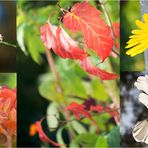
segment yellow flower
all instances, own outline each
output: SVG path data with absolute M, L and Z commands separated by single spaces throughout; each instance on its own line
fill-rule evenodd
M 144 22 L 137 20 L 136 19 L 136 24 L 140 29 L 134 30 L 133 29 L 132 34 L 134 34 L 129 37 L 130 39 L 127 43 L 128 45 L 124 48 L 131 48 L 125 53 L 128 55 L 132 56 L 132 57 L 145 51 L 148 47 L 148 14 L 144 14 L 143 16 Z

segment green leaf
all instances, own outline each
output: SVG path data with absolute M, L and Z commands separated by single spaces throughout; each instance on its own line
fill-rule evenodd
M 25 32 L 24 36 L 27 48 L 27 50 L 31 56 L 33 60 L 39 64 L 41 63 L 42 59 L 41 60 L 41 55 L 39 54 L 44 53 L 45 48 L 44 47 L 42 42 L 41 41 L 40 37 L 35 34 L 34 33 L 32 30 L 33 29 L 29 26 L 26 26 L 24 32 Z
M 56 118 L 59 118 L 58 104 L 54 102 L 50 103 L 47 109 L 47 119 L 46 117 L 47 121 L 47 124 L 50 129 L 50 131 L 54 131 L 58 126 L 58 119 Z M 55 129 L 52 129 L 53 128 Z
M 71 124 L 74 130 L 79 134 L 86 133 L 87 132 L 85 128 L 84 129 L 84 125 L 83 127 L 82 124 L 77 121 L 76 122 L 75 120 L 71 122 Z
M 96 141 L 95 148 L 100 148 L 98 147 L 103 148 L 108 148 L 108 144 L 107 139 L 103 136 L 99 136 Z
M 17 40 L 18 44 L 23 52 L 24 52 L 25 55 L 27 55 L 27 53 L 24 42 L 24 32 L 25 24 L 22 25 L 17 28 Z
M 107 139 L 109 146 L 110 147 L 120 147 L 120 129 L 117 125 L 117 127 L 114 127 L 110 133 L 108 134 Z
M 85 133 L 87 134 L 81 134 L 75 137 L 70 145 L 71 148 L 74 147 L 79 147 L 81 145 L 83 147 L 94 147 L 98 136 L 95 134 Z
M 57 132 L 56 136 L 57 140 L 57 142 L 63 145 L 66 145 L 64 141 L 62 136 L 62 132 L 64 128 L 65 127 L 61 127 Z M 66 148 L 66 146 L 61 146 L 61 148 Z
M 52 101 L 61 102 L 63 101 L 63 96 L 61 96 L 61 94 L 56 92 L 56 86 L 54 78 L 52 74 L 50 73 L 46 73 L 48 74 L 45 74 L 41 76 L 40 76 L 39 80 L 39 84 L 38 88 L 40 95 L 48 100 Z

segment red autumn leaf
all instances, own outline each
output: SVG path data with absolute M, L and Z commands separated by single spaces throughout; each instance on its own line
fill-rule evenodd
M 116 123 L 120 123 L 120 114 L 118 110 L 119 109 L 108 107 L 104 110 L 107 112 L 108 112 L 111 117 L 113 117 L 116 122 Z
M 120 23 L 118 22 L 116 22 L 112 24 L 113 26 L 113 28 L 114 34 L 116 38 L 120 38 Z
M 80 64 L 83 69 L 90 74 L 100 77 L 102 80 L 107 80 L 116 79 L 118 76 L 115 74 L 109 73 L 103 70 L 102 70 L 99 68 L 93 65 L 89 59 L 90 58 L 85 58 L 87 59 L 82 60 Z
M 68 105 L 66 109 L 72 112 L 73 112 L 73 113 L 77 120 L 80 120 L 82 116 L 87 117 L 89 119 L 90 119 L 91 122 L 97 127 L 97 131 L 98 131 L 98 127 L 96 123 L 93 119 L 91 114 L 85 109 L 85 105 L 79 104 L 75 102 L 72 102 L 69 106 Z
M 41 38 L 44 43 L 44 44 L 50 51 L 51 47 L 53 51 L 58 55 L 63 58 L 78 59 L 82 60 L 83 59 L 87 56 L 87 53 L 83 50 L 80 49 L 76 41 L 75 41 L 60 27 L 57 28 L 57 27 L 50 24 L 50 21 L 43 26 L 41 28 Z
M 96 105 L 98 106 L 91 106 L 90 110 L 93 111 L 102 112 L 104 109 L 104 107 L 100 105 Z
M 43 130 L 42 128 L 41 121 L 37 121 L 35 124 L 31 125 L 31 130 L 33 130 L 29 133 L 31 133 L 31 136 L 35 136 L 33 135 L 37 133 L 35 132 L 38 132 L 40 140 L 43 142 L 47 142 L 53 145 L 54 146 L 59 147 L 64 146 L 60 144 L 55 142 L 49 138 L 47 136 Z
M 79 31 L 81 31 L 83 35 L 84 39 L 84 43 L 88 46 L 86 47 L 93 49 L 103 61 L 110 55 L 112 48 L 113 44 L 113 40 L 111 35 L 111 31 L 110 27 L 106 25 L 106 24 L 101 17 L 101 12 L 94 7 L 90 5 L 86 2 L 81 2 L 83 3 L 77 3 L 72 7 L 71 11 L 66 13 L 63 20 L 65 27 L 66 27 L 72 31 L 74 32 Z
M 90 109 L 90 111 L 97 111 L 98 113 L 102 112 L 106 112 L 112 117 L 113 117 L 117 124 L 118 123 L 120 122 L 120 116 L 118 110 L 119 109 L 108 107 L 104 107 L 100 105 L 94 106 L 92 105 Z

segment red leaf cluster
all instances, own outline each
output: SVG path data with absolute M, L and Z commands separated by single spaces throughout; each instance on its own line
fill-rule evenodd
M 39 137 L 42 142 L 46 142 L 51 144 L 56 147 L 59 147 L 64 146 L 54 141 L 49 138 L 48 137 L 43 130 L 41 123 L 42 123 L 42 120 L 39 121 L 36 121 L 35 123 L 30 126 L 30 136 L 34 136 L 37 132 L 39 136 Z
M 91 114 L 87 111 L 84 105 L 76 103 L 77 102 L 72 102 L 69 106 L 68 105 L 66 109 L 72 112 L 73 112 L 73 113 L 77 120 L 80 120 L 82 116 L 83 117 L 87 117 L 89 120 L 90 118 L 90 120 L 97 128 L 97 132 L 98 130 L 98 128 L 96 123 L 93 119 Z
M 111 36 L 111 31 L 110 29 L 102 19 L 100 15 L 101 15 L 101 12 L 94 7 L 90 5 L 86 2 L 81 2 L 83 3 L 76 3 L 72 8 L 70 12 L 64 10 L 68 13 L 65 14 L 63 19 L 65 27 L 69 29 L 73 32 L 81 31 L 83 35 L 84 39 L 84 49 L 81 49 L 78 45 L 78 43 L 71 38 L 64 30 L 61 26 L 58 27 L 51 25 L 49 21 L 43 26 L 42 26 L 40 30 L 41 34 L 41 38 L 45 46 L 48 50 L 53 49 L 54 53 L 65 59 L 65 58 L 69 58 L 75 60 L 80 60 L 81 65 L 84 70 L 90 74 L 100 77 L 103 80 L 108 80 L 117 78 L 117 75 L 109 73 L 105 71 L 100 69 L 92 64 L 88 58 L 87 49 L 90 48 L 95 51 L 102 60 L 103 61 L 110 55 L 113 44 L 113 40 Z
M 73 40 L 62 28 L 63 27 L 57 27 L 50 24 L 50 21 L 43 26 L 41 28 L 41 38 L 43 41 L 45 46 L 50 50 L 52 48 L 53 51 L 58 55 L 63 58 L 77 59 L 81 60 L 85 58 L 87 55 L 87 53 L 83 50 L 80 49 L 76 41 Z
M 68 105 L 66 109 L 72 112 L 76 118 L 78 120 L 79 120 L 83 117 L 85 117 L 91 120 L 92 122 L 97 128 L 98 129 L 96 122 L 94 121 L 92 116 L 90 112 L 92 112 L 97 111 L 98 113 L 105 112 L 109 113 L 111 117 L 114 117 L 116 122 L 118 123 L 120 119 L 119 117 L 119 113 L 117 109 L 108 107 L 104 107 L 100 105 L 91 105 L 89 110 L 87 110 L 87 106 L 86 106 L 83 104 L 79 104 L 75 102 L 73 102 L 69 105 Z
M 13 136 L 11 135 L 16 135 L 16 119 L 17 121 L 16 116 L 16 90 L 13 90 L 6 87 L 2 87 L 1 89 L 0 87 L 0 134 L 2 134 L 6 136 L 8 135 Z

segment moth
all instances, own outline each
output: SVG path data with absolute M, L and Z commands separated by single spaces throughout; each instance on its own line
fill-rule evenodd
M 134 139 L 138 142 L 143 142 L 147 144 L 148 144 L 148 119 L 145 119 L 145 120 L 137 122 L 138 123 L 134 126 L 133 133 L 132 132 Z M 142 76 L 138 77 L 137 82 L 136 80 L 135 85 L 137 88 L 138 89 L 142 91 L 142 93 L 140 93 L 139 97 L 139 101 L 148 108 L 148 76 L 146 75 L 147 76 Z

